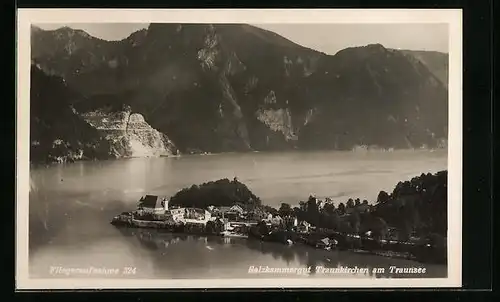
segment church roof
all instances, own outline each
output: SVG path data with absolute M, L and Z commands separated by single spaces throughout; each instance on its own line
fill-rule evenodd
M 162 202 L 162 198 L 158 196 L 152 195 L 146 195 L 145 197 L 141 198 L 140 202 L 140 206 L 147 208 L 158 208 L 163 207 L 161 203 Z

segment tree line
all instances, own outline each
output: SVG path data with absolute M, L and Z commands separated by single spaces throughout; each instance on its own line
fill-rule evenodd
M 370 203 L 366 200 L 354 199 L 350 198 L 345 203 L 341 202 L 337 206 L 330 200 L 321 201 L 311 195 L 307 201 L 300 201 L 299 206 L 293 207 L 289 204 L 283 202 L 278 209 L 262 204 L 261 200 L 251 192 L 247 186 L 236 179 L 230 180 L 226 178 L 197 185 L 181 190 L 171 198 L 170 204 L 188 207 L 206 208 L 210 206 L 231 206 L 238 203 L 249 212 L 249 217 L 256 219 L 264 218 L 269 214 L 278 215 L 284 218 L 295 218 L 299 221 L 306 221 L 319 228 L 331 229 L 342 233 L 355 234 L 363 234 L 370 232 L 371 236 L 381 238 L 386 236 L 394 228 L 400 239 L 405 240 L 412 235 L 419 237 L 435 234 L 441 237 L 447 237 L 447 170 L 433 173 L 422 174 L 407 181 L 402 181 L 397 184 L 391 193 L 380 191 L 375 202 Z M 285 227 L 290 226 L 292 219 L 285 219 Z
M 235 177 L 232 181 L 226 178 L 215 181 L 211 181 L 198 185 L 193 185 L 188 188 L 184 188 L 171 197 L 169 204 L 175 206 L 194 207 L 206 209 L 210 206 L 232 206 L 237 203 L 247 210 L 261 206 L 261 200 L 244 184 L 239 181 Z
M 419 237 L 434 234 L 443 237 L 447 237 L 447 171 L 441 171 L 434 174 L 428 173 L 415 177 L 408 181 L 400 182 L 396 185 L 392 193 L 380 191 L 375 202 L 371 206 L 367 200 L 348 199 L 346 203 L 340 202 L 336 208 L 332 201 L 327 199 L 322 207 L 319 200 L 312 196 L 306 201 L 300 201 L 298 207 L 292 207 L 284 202 L 275 212 L 283 217 L 294 216 L 300 221 L 306 221 L 317 227 L 335 230 L 343 233 L 360 234 L 371 232 L 372 237 L 384 237 L 391 231 L 390 226 L 395 229 L 400 239 L 407 240 L 412 235 Z

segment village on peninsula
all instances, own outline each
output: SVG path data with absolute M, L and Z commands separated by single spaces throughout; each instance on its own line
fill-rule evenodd
M 170 198 L 153 195 L 146 195 L 141 198 L 135 210 L 121 213 L 113 218 L 111 222 L 116 227 L 161 229 L 173 233 L 185 233 L 206 236 L 218 236 L 275 242 L 290 245 L 303 244 L 327 250 L 347 250 L 359 253 L 367 253 L 390 257 L 410 259 L 426 263 L 447 264 L 447 171 L 441 171 L 435 174 L 427 173 L 397 184 L 391 194 L 381 190 L 375 202 L 350 198 L 345 202 L 336 203 L 330 198 L 319 199 L 312 195 L 305 201 L 300 201 L 298 206 L 293 207 L 283 202 L 278 209 L 262 204 L 261 200 L 236 178 L 213 181 L 183 189 Z

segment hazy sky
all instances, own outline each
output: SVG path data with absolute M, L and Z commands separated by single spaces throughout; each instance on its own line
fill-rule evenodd
M 341 49 L 348 47 L 379 43 L 388 48 L 396 48 L 418 50 L 432 50 L 444 52 L 448 52 L 448 24 L 442 24 L 270 24 L 260 25 L 256 26 L 275 32 L 300 45 L 330 54 L 334 54 Z M 133 32 L 148 26 L 148 23 L 94 23 L 90 24 L 36 24 L 45 29 L 56 29 L 63 26 L 67 26 L 77 29 L 81 29 L 96 37 L 108 40 L 120 40 L 125 38 Z

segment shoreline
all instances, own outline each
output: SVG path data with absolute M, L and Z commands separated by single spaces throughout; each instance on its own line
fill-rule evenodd
M 89 158 L 58 162 L 59 161 L 45 162 L 35 162 L 29 161 L 30 169 L 37 168 L 69 165 L 77 163 L 96 162 L 118 161 L 122 160 L 143 159 L 175 158 L 211 156 L 230 155 L 270 154 L 289 153 L 314 153 L 335 152 L 347 154 L 385 153 L 402 152 L 426 152 L 430 153 L 437 152 L 444 152 L 449 150 L 446 146 L 442 148 L 435 148 L 431 149 L 425 148 L 396 148 L 389 150 L 392 148 L 384 149 L 369 149 L 357 150 L 321 149 L 313 150 L 307 149 L 301 150 L 297 149 L 283 150 L 260 150 L 238 151 L 219 152 L 215 153 L 210 152 L 200 153 L 183 153 L 172 155 L 139 156 L 126 156 L 114 158 L 95 159 Z
M 289 246 L 292 248 L 298 245 L 307 246 L 314 249 L 330 251 L 345 251 L 360 254 L 364 254 L 396 259 L 401 259 L 415 261 L 421 263 L 443 265 L 447 265 L 447 259 L 437 259 L 431 254 L 436 252 L 432 250 L 432 248 L 415 242 L 394 240 L 378 239 L 371 238 L 367 236 L 363 236 L 324 229 L 320 229 L 312 232 L 302 233 L 296 231 L 279 229 L 272 231 L 267 235 L 257 235 L 252 233 L 252 228 L 243 234 L 230 232 L 225 230 L 221 232 L 208 232 L 206 226 L 200 226 L 187 223 L 174 223 L 166 221 L 143 220 L 132 218 L 116 218 L 124 214 L 120 214 L 111 221 L 111 224 L 118 228 L 137 229 L 148 229 L 161 230 L 173 234 L 192 235 L 204 237 L 212 236 L 226 238 L 234 238 L 244 240 L 251 240 L 263 242 L 270 242 Z M 319 244 L 321 240 L 311 240 L 311 237 L 318 238 L 335 238 L 336 244 L 323 246 Z M 289 243 L 290 237 L 294 237 L 293 241 Z
M 345 204 L 342 202 L 336 206 L 331 198 L 322 200 L 311 194 L 306 201 L 299 201 L 299 208 L 282 202 L 279 209 L 266 205 L 235 177 L 232 181 L 227 178 L 192 186 L 181 190 L 169 199 L 151 195 L 142 198 L 136 210 L 121 213 L 112 219 L 111 224 L 142 228 L 156 228 L 178 233 L 187 233 L 248 236 L 248 240 L 272 241 L 290 245 L 301 243 L 324 249 L 362 250 L 366 252 L 379 252 L 394 257 L 403 255 L 408 258 L 415 257 L 418 261 L 447 263 L 447 241 L 446 210 L 448 201 L 446 188 L 448 171 L 442 170 L 435 173 L 423 173 L 408 180 L 399 181 L 391 192 L 381 191 L 372 201 L 349 198 Z M 150 205 L 145 204 L 146 197 Z
M 328 252 L 333 252 L 338 251 L 364 255 L 368 255 L 394 259 L 408 260 L 424 264 L 440 265 L 447 266 L 446 262 L 441 262 L 423 261 L 412 254 L 401 252 L 397 252 L 389 250 L 368 250 L 349 248 L 341 248 L 337 247 L 330 249 L 321 248 L 304 242 L 299 241 L 288 247 L 292 248 L 295 246 L 302 246 L 311 248 L 314 250 L 324 250 Z M 238 236 L 225 236 L 222 234 L 214 234 L 199 232 L 183 232 L 167 231 L 167 233 L 175 235 L 187 235 L 203 237 L 225 238 L 241 240 L 249 240 L 259 242 L 264 242 L 277 244 L 287 246 L 279 241 L 271 240 L 259 240 L 258 238 Z M 137 227 L 123 226 L 117 226 L 117 228 L 134 229 L 158 230 L 158 228 Z

